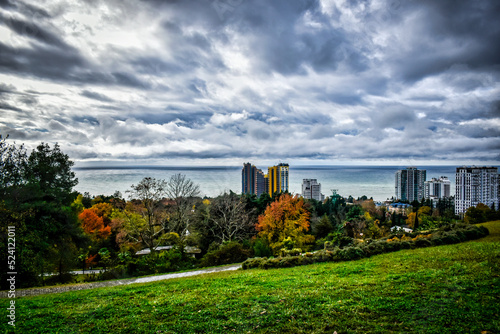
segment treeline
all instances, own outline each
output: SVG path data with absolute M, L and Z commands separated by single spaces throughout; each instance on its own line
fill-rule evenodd
M 201 198 L 199 186 L 181 174 L 176 174 L 165 180 L 146 177 L 124 194 L 117 192 L 111 196 L 92 196 L 88 193 L 80 194 L 72 190 L 78 181 L 71 169 L 73 162 L 62 152 L 57 144 L 53 147 L 42 143 L 30 153 L 21 145 L 10 144 L 0 136 L 0 248 L 7 249 L 8 226 L 14 226 L 16 233 L 16 268 L 19 288 L 72 280 L 70 271 L 75 269 L 104 268 L 105 272 L 90 279 L 108 279 L 167 272 L 191 268 L 241 262 L 248 258 L 290 255 L 332 247 L 351 245 L 355 239 L 377 239 L 389 236 L 393 226 L 409 225 L 416 230 L 433 228 L 456 221 L 450 202 L 440 202 L 434 209 L 432 203 L 413 203 L 413 212 L 389 213 L 385 207 L 375 205 L 374 201 L 366 197 L 346 199 L 335 193 L 324 201 L 307 200 L 287 193 L 260 196 L 225 193 L 213 198 Z M 2 251 L 1 272 L 6 276 L 7 254 Z M 58 273 L 51 277 L 44 277 L 44 273 Z M 5 288 L 6 277 L 2 277 L 2 288 Z

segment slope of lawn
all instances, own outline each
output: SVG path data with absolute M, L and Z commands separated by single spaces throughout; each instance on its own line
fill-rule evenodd
M 452 245 L 400 251 L 351 262 L 319 264 L 282 269 L 229 272 L 144 284 L 20 298 L 16 299 L 16 333 L 25 333 L 281 333 L 431 333 L 500 333 L 500 221 L 483 224 L 491 231 L 490 236 L 476 241 Z M 0 325 L 2 332 L 10 332 L 4 315 Z M 4 311 L 9 300 L 1 299 L 1 306 Z

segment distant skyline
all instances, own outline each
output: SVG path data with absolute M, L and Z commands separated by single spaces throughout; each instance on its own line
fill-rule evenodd
M 77 166 L 122 165 L 199 165 L 242 166 L 243 162 L 250 162 L 260 168 L 286 162 L 292 165 L 382 165 L 401 166 L 450 165 L 500 165 L 500 1 L 404 0 L 374 1 L 306 0 L 203 0 L 137 1 L 133 0 L 41 1 L 36 2 L 0 0 L 0 134 L 32 148 L 40 142 L 59 143 Z

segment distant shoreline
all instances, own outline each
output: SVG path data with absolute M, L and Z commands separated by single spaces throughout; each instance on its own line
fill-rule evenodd
M 84 166 L 72 167 L 76 170 L 128 170 L 132 169 L 159 170 L 212 170 L 235 169 L 241 169 L 243 166 L 168 166 L 146 165 L 138 165 L 116 166 L 109 165 L 111 166 Z M 325 169 L 360 168 L 386 169 L 391 168 L 398 170 L 409 166 L 395 165 L 297 165 L 295 166 L 290 166 L 290 170 L 316 169 L 320 170 Z M 444 168 L 449 167 L 454 169 L 465 165 L 461 165 L 449 164 L 451 165 L 415 165 L 421 169 L 425 169 L 427 167 L 431 167 L 433 168 L 440 167 Z M 493 165 L 491 166 L 500 168 L 500 166 Z

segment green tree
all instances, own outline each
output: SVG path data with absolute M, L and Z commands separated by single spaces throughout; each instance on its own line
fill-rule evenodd
M 464 221 L 471 224 L 475 224 L 482 223 L 486 221 L 490 215 L 492 210 L 489 207 L 482 203 L 480 203 L 475 207 L 473 206 L 467 209 L 467 210 L 464 217 Z
M 334 230 L 333 226 L 329 218 L 326 213 L 314 224 L 313 229 L 313 231 L 317 239 L 325 238 L 326 236 Z
M 52 148 L 47 144 L 41 144 L 28 155 L 23 146 L 9 145 L 2 139 L 0 143 L 1 160 L 0 167 L 0 172 L 2 179 L 0 186 L 0 203 L 2 219 L 1 232 L 5 233 L 7 226 L 16 226 L 16 268 L 21 286 L 32 286 L 42 283 L 44 272 L 57 270 L 61 275 L 71 269 L 76 258 L 77 246 L 85 241 L 74 210 L 71 206 L 77 195 L 71 189 L 78 182 L 71 170 L 73 163 L 66 154 L 62 152 L 57 144 Z M 2 265 L 7 262 L 2 260 Z

